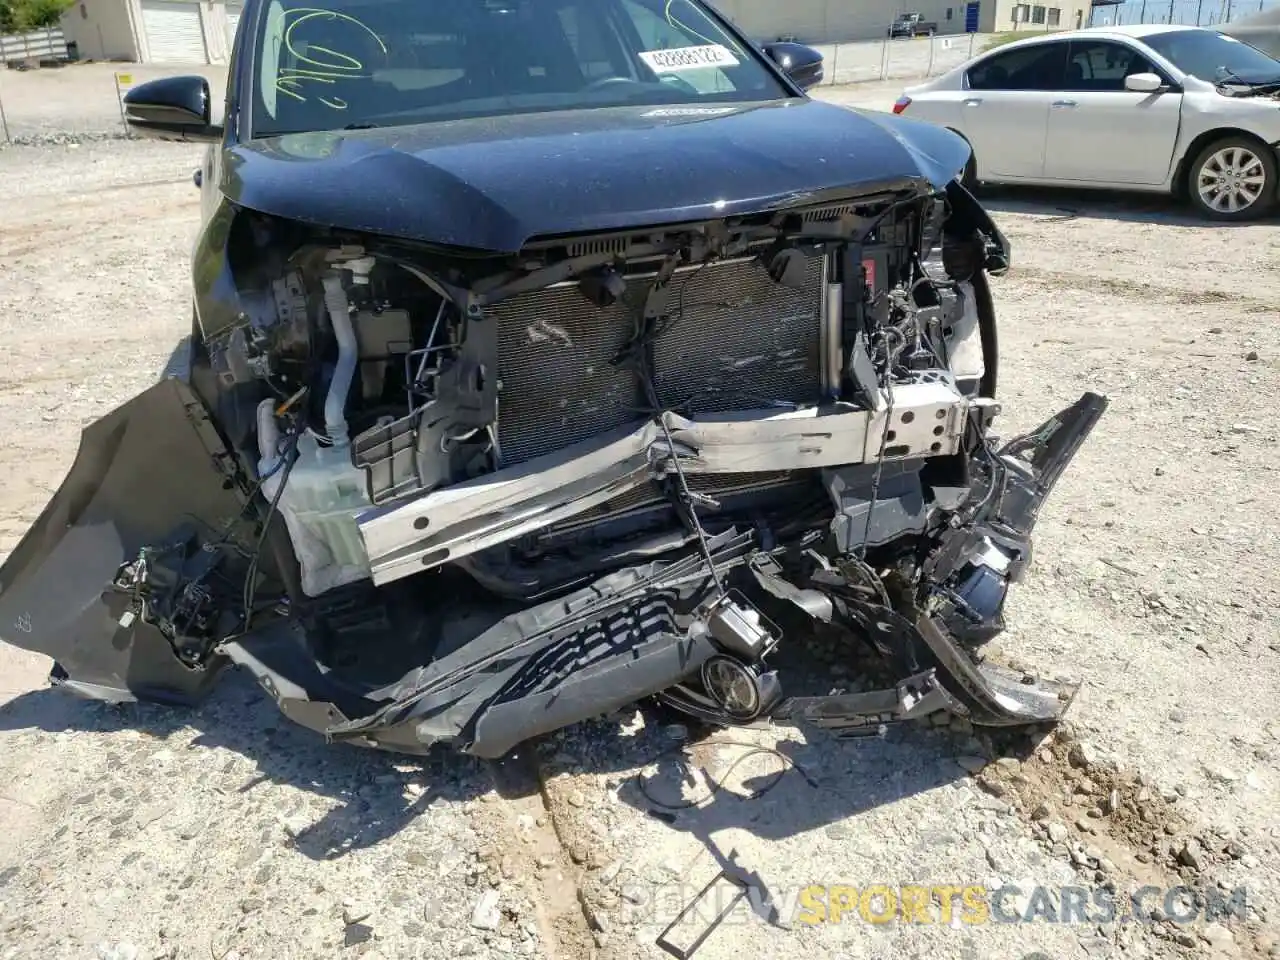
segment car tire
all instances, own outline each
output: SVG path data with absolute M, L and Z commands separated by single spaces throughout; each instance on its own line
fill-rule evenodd
M 1200 215 L 1217 221 L 1247 221 L 1263 216 L 1275 208 L 1278 183 L 1277 162 L 1274 152 L 1260 141 L 1239 135 L 1224 137 L 1205 146 L 1196 156 L 1188 168 L 1185 189 L 1189 200 Z

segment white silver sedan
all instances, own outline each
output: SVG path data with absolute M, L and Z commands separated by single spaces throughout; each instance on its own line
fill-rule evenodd
M 1280 62 L 1247 44 L 1211 29 L 1161 25 L 1134 25 L 1046 34 L 998 47 L 926 83 L 906 89 L 893 112 L 943 125 L 966 137 L 974 151 L 964 177 L 969 181 L 1170 192 L 1187 198 L 1203 214 L 1214 219 L 1241 220 L 1263 216 L 1276 206 L 1280 185 L 1277 173 L 1280 144 Z

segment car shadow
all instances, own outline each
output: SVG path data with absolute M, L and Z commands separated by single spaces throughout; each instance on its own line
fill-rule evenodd
M 224 749 L 250 761 L 255 771 L 221 793 L 248 793 L 266 784 L 285 785 L 334 801 L 334 806 L 318 821 L 291 829 L 295 849 L 312 860 L 330 860 L 372 847 L 396 834 L 433 803 L 459 804 L 495 789 L 505 797 L 533 795 L 541 788 L 537 777 L 518 774 L 536 749 L 549 757 L 543 775 L 554 775 L 568 748 L 576 772 L 622 776 L 618 793 L 621 801 L 703 841 L 714 852 L 711 836 L 730 825 L 771 841 L 839 823 L 864 811 L 940 787 L 966 776 L 954 759 L 960 753 L 1012 751 L 983 739 L 982 746 L 946 731 L 912 724 L 880 738 L 843 742 L 821 731 L 764 750 L 774 770 L 716 792 L 707 804 L 673 815 L 659 795 L 690 774 L 687 754 L 735 742 L 760 752 L 737 731 L 694 727 L 694 740 L 674 747 L 663 731 L 665 723 L 689 721 L 657 705 L 642 705 L 646 721 L 639 735 L 624 732 L 617 718 L 586 721 L 544 741 L 520 746 L 515 755 L 494 764 L 441 747 L 420 758 L 329 742 L 288 720 L 246 674 L 231 668 L 198 708 L 180 708 L 138 703 L 114 705 L 86 699 L 53 687 L 21 694 L 0 707 L 0 731 L 39 730 L 55 734 L 71 731 L 105 736 L 135 730 L 164 750 L 165 742 L 194 728 L 197 734 L 184 745 L 190 750 Z M 743 802 L 743 792 L 771 795 L 767 808 Z
M 632 756 L 628 769 L 642 768 L 619 785 L 620 802 L 695 839 L 711 853 L 730 877 L 743 868 L 717 847 L 714 838 L 731 829 L 761 841 L 776 842 L 824 829 L 830 839 L 840 839 L 857 828 L 848 823 L 853 817 L 958 784 L 970 775 L 957 758 L 979 756 L 992 760 L 1000 756 L 1030 757 L 1037 738 L 1027 735 L 971 736 L 909 723 L 876 736 L 841 740 L 821 730 L 800 727 L 798 738 L 781 740 L 763 748 L 732 730 L 700 730 L 687 743 L 655 747 L 648 757 Z M 975 803 L 996 813 L 1009 810 L 1007 802 L 979 791 Z M 606 764 L 586 766 L 590 773 L 607 773 Z
M 983 185 L 977 195 L 984 207 L 993 214 L 1011 213 L 1067 220 L 1075 217 L 1189 228 L 1218 228 L 1227 229 L 1280 223 L 1280 216 L 1270 216 L 1255 220 L 1238 222 L 1215 221 L 1198 216 L 1185 202 L 1167 195 L 1126 193 L 1114 191 Z
M 738 741 L 719 732 L 660 758 L 642 777 L 632 777 L 618 793 L 622 804 L 665 821 L 670 829 L 685 834 L 705 849 L 722 872 L 750 889 L 749 907 L 761 920 L 775 925 L 782 919 L 767 880 L 732 850 L 725 850 L 719 841 L 729 830 L 764 842 L 778 842 L 818 830 L 818 841 L 840 844 L 862 827 L 849 821 L 860 815 L 953 785 L 968 775 L 956 762 L 957 737 L 912 726 L 881 737 L 842 742 L 823 737 L 784 741 L 755 757 L 745 745 L 733 755 Z M 668 810 L 685 788 L 707 778 L 706 767 L 694 759 L 707 748 L 731 755 L 720 771 L 724 779 L 708 797 L 704 787 L 698 805 Z M 924 845 L 948 843 L 952 837 L 926 832 L 917 839 Z M 767 772 L 735 778 L 733 767 L 750 763 Z M 985 801 L 1003 806 L 995 797 Z
M 181 338 L 174 347 L 167 361 L 159 372 L 159 379 L 164 380 L 172 377 L 185 381 L 189 380 L 191 369 L 191 336 L 187 335 Z
M 45 688 L 18 695 L 0 707 L 0 731 L 39 730 L 54 734 L 70 731 L 107 736 L 129 730 L 142 734 L 162 750 L 170 739 L 194 728 L 198 732 L 185 746 L 192 751 L 224 748 L 250 761 L 256 770 L 221 792 L 247 794 L 268 784 L 285 785 L 332 800 L 335 805 L 316 822 L 289 827 L 295 849 L 312 860 L 331 860 L 373 846 L 400 831 L 431 804 L 441 801 L 454 805 L 480 796 L 493 786 L 482 761 L 442 749 L 423 757 L 407 757 L 344 744 L 327 744 L 322 737 L 289 721 L 247 675 L 228 669 L 207 700 L 195 709 L 133 703 L 114 705 L 85 699 L 58 688 Z
M 616 790 L 619 802 L 698 841 L 718 862 L 722 870 L 757 888 L 750 906 L 769 923 L 767 885 L 719 847 L 715 838 L 729 828 L 764 842 L 776 842 L 823 829 L 831 840 L 853 833 L 852 817 L 960 783 L 970 774 L 959 758 L 992 760 L 1004 756 L 1027 760 L 1043 737 L 1043 728 L 984 732 L 913 722 L 887 727 L 870 736 L 842 739 L 829 731 L 805 724 L 774 729 L 785 737 L 756 738 L 752 732 L 696 725 L 673 710 L 648 709 L 642 731 L 630 735 L 616 723 L 601 720 L 579 725 L 578 732 L 562 739 L 574 752 L 594 747 L 599 753 L 558 758 L 575 771 L 604 776 L 629 771 Z M 825 694 L 837 688 L 851 692 L 891 686 L 880 659 L 861 648 L 825 643 L 820 630 L 812 643 L 796 644 L 779 651 L 774 661 L 787 681 L 788 692 L 798 696 Z M 994 812 L 1009 809 L 1005 801 L 979 790 L 975 803 Z M 681 724 L 689 737 L 678 743 L 664 733 L 664 724 Z M 950 842 L 940 834 L 920 837 L 922 844 Z M 556 757 L 544 765 L 544 775 L 555 775 Z

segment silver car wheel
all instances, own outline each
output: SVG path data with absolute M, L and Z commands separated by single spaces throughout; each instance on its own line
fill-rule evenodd
M 1201 166 L 1197 175 L 1197 189 L 1201 200 L 1206 207 L 1220 213 L 1237 213 L 1255 205 L 1267 187 L 1266 169 L 1261 158 L 1248 148 L 1234 145 L 1225 147 L 1213 153 Z

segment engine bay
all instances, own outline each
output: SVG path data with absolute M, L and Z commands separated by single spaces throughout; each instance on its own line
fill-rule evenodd
M 967 405 L 978 397 L 985 373 L 974 278 L 981 253 L 945 236 L 942 199 L 902 201 L 880 196 L 730 222 L 537 242 L 506 262 L 429 258 L 386 243 L 327 243 L 270 219 L 251 224 L 256 247 L 290 254 L 254 258 L 238 277 L 241 319 L 210 347 L 214 368 L 225 386 L 266 386 L 254 414 L 260 495 L 283 514 L 310 597 L 368 578 L 378 584 L 454 561 L 498 594 L 530 599 L 632 558 L 688 542 L 689 523 L 678 515 L 730 517 L 808 498 L 837 505 L 822 469 L 955 455 Z M 803 436 L 819 418 L 838 441 L 817 456 Z

